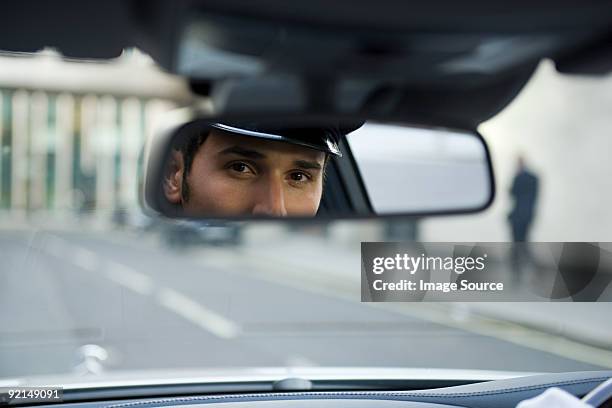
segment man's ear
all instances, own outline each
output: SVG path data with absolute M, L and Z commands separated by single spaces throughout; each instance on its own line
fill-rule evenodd
M 172 150 L 164 172 L 163 187 L 164 194 L 167 200 L 172 204 L 181 204 L 182 200 L 182 191 L 183 179 L 185 172 L 185 167 L 182 153 L 176 150 Z

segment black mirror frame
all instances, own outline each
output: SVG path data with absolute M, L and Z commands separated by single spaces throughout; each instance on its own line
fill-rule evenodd
M 161 181 L 163 178 L 164 166 L 170 154 L 172 143 L 177 134 L 182 131 L 191 132 L 206 128 L 209 122 L 218 121 L 267 117 L 282 116 L 291 120 L 323 121 L 365 119 L 356 115 L 328 114 L 311 114 L 284 112 L 269 114 L 211 115 L 194 108 L 182 108 L 168 113 L 153 136 L 146 142 L 143 180 L 142 202 L 144 211 L 154 214 L 160 214 L 165 217 L 204 221 L 209 220 L 217 222 L 246 221 L 255 221 L 260 220 L 277 221 L 284 220 L 278 217 L 248 216 L 207 218 L 198 216 L 191 216 L 183 213 L 177 208 L 164 200 Z M 338 216 L 325 214 L 312 217 L 292 217 L 285 219 L 300 222 L 326 222 L 338 220 L 361 220 L 428 217 L 473 214 L 487 209 L 493 202 L 496 192 L 496 187 L 490 151 L 484 138 L 474 127 L 446 122 L 444 126 L 436 126 L 426 123 L 415 124 L 411 122 L 404 122 L 396 116 L 391 117 L 367 115 L 367 120 L 394 123 L 399 125 L 457 131 L 472 134 L 479 139 L 484 148 L 489 178 L 489 197 L 483 205 L 474 208 L 410 213 L 391 213 L 378 215 L 374 213 L 347 214 Z M 355 171 L 354 188 L 360 188 L 369 200 L 359 169 L 351 153 L 339 160 L 347 160 Z

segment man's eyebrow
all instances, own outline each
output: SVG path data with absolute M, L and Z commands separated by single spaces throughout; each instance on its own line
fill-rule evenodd
M 323 166 L 319 163 L 315 161 L 301 160 L 295 160 L 294 163 L 297 166 L 304 169 L 310 169 L 321 170 Z
M 232 146 L 221 151 L 217 154 L 223 155 L 234 154 L 242 156 L 247 158 L 254 159 L 264 159 L 266 156 L 262 153 L 256 150 L 245 148 L 238 146 Z

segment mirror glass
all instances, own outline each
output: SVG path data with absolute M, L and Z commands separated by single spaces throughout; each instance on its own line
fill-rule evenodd
M 162 154 L 149 154 L 145 184 L 145 196 L 148 206 L 170 217 L 190 217 L 212 219 L 276 217 L 325 217 L 340 218 L 391 214 L 418 215 L 427 213 L 473 211 L 483 208 L 490 202 L 492 191 L 489 157 L 483 139 L 475 133 L 442 129 L 427 129 L 404 125 L 360 120 L 299 121 L 277 120 L 249 120 L 191 121 L 171 128 L 153 139 L 154 151 Z
M 376 123 L 368 123 L 348 135 L 348 141 L 362 178 L 374 211 L 379 214 L 456 211 L 484 207 L 491 195 L 490 177 L 488 158 L 484 143 L 472 133 L 451 130 L 398 126 Z

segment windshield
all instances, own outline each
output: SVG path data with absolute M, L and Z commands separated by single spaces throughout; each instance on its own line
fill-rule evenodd
M 360 243 L 366 241 L 509 241 L 527 234 L 532 241 L 610 241 L 612 228 L 610 176 L 612 78 L 589 79 L 560 77 L 549 63 L 544 61 L 517 99 L 480 129 L 491 149 L 498 194 L 492 208 L 474 215 L 411 220 L 345 221 L 326 224 L 252 223 L 217 225 L 171 221 L 143 211 L 141 196 L 144 145 L 162 114 L 191 100 L 185 82 L 160 71 L 148 57 L 132 50 L 114 62 L 67 62 L 50 52 L 28 57 L 11 55 L 0 56 L 0 312 L 0 378 L 66 375 L 77 378 L 133 371 L 275 367 L 371 367 L 477 369 L 529 372 L 567 371 L 612 368 L 612 330 L 608 303 L 361 303 L 360 298 Z M 522 170 L 538 180 L 537 200 L 525 206 L 533 219 L 522 229 L 508 220 L 516 199 L 516 178 Z

